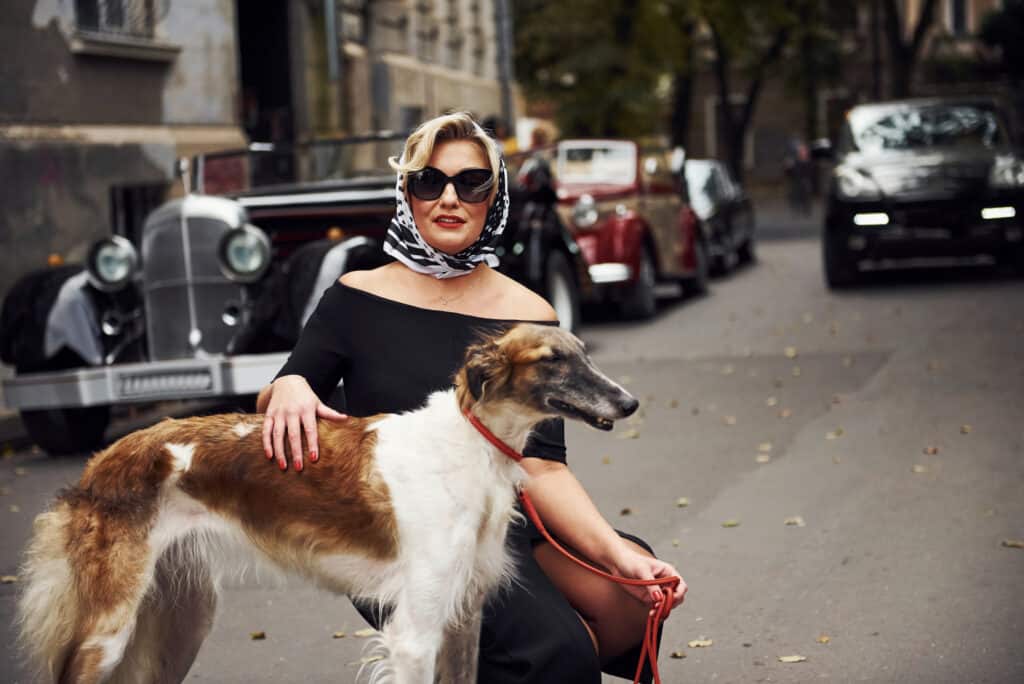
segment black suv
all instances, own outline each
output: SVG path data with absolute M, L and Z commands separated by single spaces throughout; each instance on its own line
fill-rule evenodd
M 847 114 L 834 151 L 827 145 L 823 156 L 834 156 L 836 162 L 830 182 L 823 238 L 823 258 L 826 283 L 833 288 L 852 285 L 857 278 L 861 266 L 885 260 L 963 257 L 1024 265 L 1024 157 L 1012 139 L 1005 118 L 994 100 L 980 97 L 919 99 L 864 104 L 852 108 Z

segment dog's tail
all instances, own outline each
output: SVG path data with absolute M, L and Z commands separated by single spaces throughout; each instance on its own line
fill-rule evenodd
M 77 598 L 70 560 L 66 551 L 69 529 L 70 507 L 61 501 L 51 510 L 35 517 L 33 534 L 20 575 L 25 580 L 18 605 L 19 648 L 38 679 L 55 680 L 74 637 L 78 615 Z

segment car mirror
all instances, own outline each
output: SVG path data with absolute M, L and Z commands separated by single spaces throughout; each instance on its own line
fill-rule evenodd
M 813 159 L 822 160 L 830 160 L 834 159 L 834 151 L 831 140 L 827 138 L 820 138 L 810 142 L 810 152 Z

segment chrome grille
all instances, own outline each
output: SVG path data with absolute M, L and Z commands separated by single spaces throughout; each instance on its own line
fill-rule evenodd
M 245 223 L 245 212 L 238 204 L 221 198 L 191 196 L 166 204 L 151 215 L 143 229 L 142 255 L 148 348 L 151 360 L 181 359 L 223 352 L 236 330 L 222 321 L 225 304 L 242 300 L 242 288 L 222 275 L 218 262 L 217 246 L 224 233 Z M 200 336 L 197 348 L 190 343 L 192 308 L 195 314 L 195 324 Z M 185 254 L 181 216 L 186 211 L 189 252 Z M 193 304 L 188 303 L 191 288 Z

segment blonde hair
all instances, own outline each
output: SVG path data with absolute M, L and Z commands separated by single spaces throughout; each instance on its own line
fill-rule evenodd
M 457 112 L 439 116 L 424 122 L 413 131 L 407 139 L 401 158 L 392 157 L 387 161 L 393 169 L 404 175 L 421 170 L 426 167 L 437 143 L 458 140 L 466 140 L 474 143 L 481 149 L 488 161 L 494 181 L 488 202 L 492 202 L 498 188 L 498 175 L 500 167 L 500 152 L 497 142 L 466 112 Z

